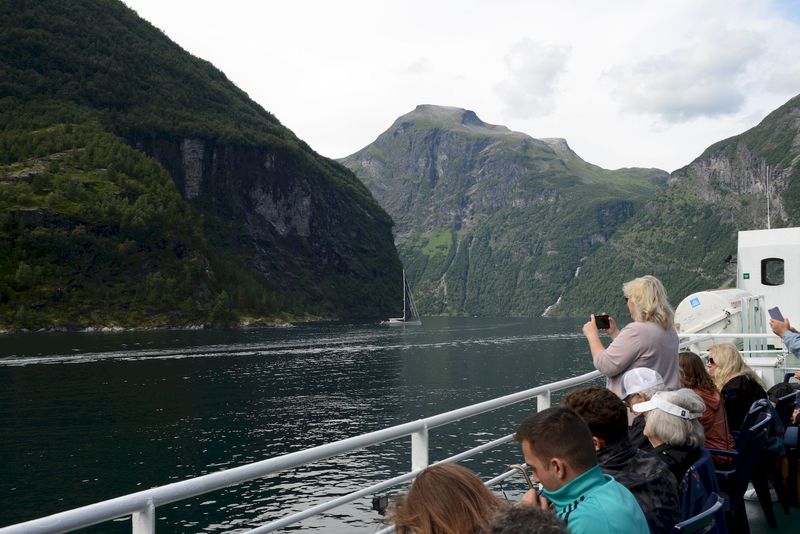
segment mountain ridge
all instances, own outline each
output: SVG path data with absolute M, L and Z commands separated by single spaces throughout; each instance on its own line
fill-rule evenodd
M 635 169 L 623 172 L 608 171 L 581 160 L 562 139 L 540 140 L 502 126 L 486 125 L 474 112 L 458 108 L 423 105 L 397 119 L 376 141 L 340 162 L 352 169 L 395 220 L 395 235 L 400 254 L 412 280 L 418 280 L 415 288 L 422 313 L 539 315 L 560 296 L 555 287 L 566 282 L 580 266 L 582 255 L 607 239 L 668 176 L 664 171 Z M 576 236 L 566 241 L 558 236 L 558 225 L 540 226 L 536 221 L 557 220 Z M 501 265 L 498 275 L 507 278 L 503 281 L 496 280 L 492 271 Z
M 736 253 L 736 230 L 759 228 L 766 222 L 766 195 L 770 198 L 772 228 L 800 224 L 800 95 L 767 115 L 755 128 L 711 145 L 694 161 L 668 175 L 659 169 L 627 168 L 607 170 L 582 160 L 563 139 L 553 138 L 534 140 L 524 134 L 504 138 L 518 140 L 518 145 L 503 146 L 498 135 L 485 128 L 482 141 L 465 141 L 464 128 L 457 126 L 450 130 L 431 128 L 429 118 L 416 123 L 406 114 L 368 146 L 341 160 L 370 188 L 376 198 L 396 220 L 395 239 L 424 313 L 583 316 L 601 310 L 625 315 L 619 296 L 623 282 L 645 274 L 654 274 L 663 280 L 675 303 L 693 291 L 734 285 L 736 265 L 722 260 Z M 461 154 L 472 160 L 455 171 L 444 191 L 441 179 L 458 150 L 441 150 L 448 135 L 461 141 Z M 560 227 L 571 244 L 563 247 L 553 233 L 532 228 L 531 216 L 542 224 Z M 489 166 L 494 174 L 488 187 L 479 187 Z M 446 294 L 455 286 L 459 301 L 454 305 Z M 453 217 L 472 205 L 471 217 Z M 458 117 L 458 108 L 445 108 L 447 116 Z M 496 202 L 472 198 L 478 191 Z M 538 285 L 537 290 L 517 291 L 525 285 Z M 566 215 L 570 210 L 582 213 L 583 219 Z M 416 108 L 417 116 L 431 108 Z M 560 267 L 547 258 L 560 258 Z M 436 174 L 437 180 L 419 178 Z

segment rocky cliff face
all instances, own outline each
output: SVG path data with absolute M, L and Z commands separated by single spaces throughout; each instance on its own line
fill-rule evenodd
M 712 145 L 697 160 L 672 174 L 668 182 L 669 186 L 695 192 L 702 201 L 718 205 L 729 214 L 728 218 L 737 228 L 748 229 L 766 226 L 768 205 L 770 222 L 774 226 L 784 226 L 797 223 L 799 215 L 786 207 L 795 203 L 795 194 L 789 187 L 800 175 L 800 98 L 796 97 L 764 119 L 761 124 L 739 136 Z
M 587 255 L 607 240 L 667 176 L 663 171 L 633 170 L 624 175 L 596 167 L 581 160 L 563 139 L 538 139 L 481 121 L 474 112 L 456 108 L 421 106 L 398 120 L 372 144 L 341 161 L 358 175 L 396 222 L 395 236 L 423 313 L 498 315 L 539 315 L 555 301 Z
M 381 317 L 394 312 L 401 299 L 396 283 L 400 278 L 400 263 L 395 258 L 391 237 L 391 220 L 371 198 L 365 187 L 346 169 L 333 162 L 326 162 L 314 154 L 298 157 L 296 151 L 274 147 L 249 147 L 198 138 L 173 139 L 138 134 L 132 140 L 134 146 L 160 161 L 173 177 L 184 198 L 198 208 L 230 223 L 236 248 L 249 257 L 248 266 L 286 292 L 294 284 L 310 284 L 303 289 L 317 292 L 321 301 L 338 294 L 340 302 L 331 302 L 326 312 L 331 317 Z M 331 174 L 347 187 L 339 187 L 330 178 Z M 325 288 L 335 289 L 330 295 L 325 295 Z M 375 292 L 376 282 L 382 288 Z

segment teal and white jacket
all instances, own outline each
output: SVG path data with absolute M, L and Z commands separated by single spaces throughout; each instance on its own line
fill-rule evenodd
M 638 503 L 629 490 L 609 476 L 602 473 L 598 464 L 555 492 L 544 490 L 543 494 L 553 503 L 557 516 L 565 522 L 570 534 L 649 534 L 650 531 L 645 517 Z

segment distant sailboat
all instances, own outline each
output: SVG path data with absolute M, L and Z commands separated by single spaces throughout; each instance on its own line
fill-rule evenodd
M 381 323 L 391 326 L 421 326 L 422 324 L 421 320 L 412 296 L 411 291 L 406 279 L 405 270 L 403 270 L 403 316 L 396 318 L 389 318 L 388 321 L 384 321 Z

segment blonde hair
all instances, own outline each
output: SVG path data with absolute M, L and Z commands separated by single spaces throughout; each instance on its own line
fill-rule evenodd
M 499 498 L 486 487 L 478 476 L 468 469 L 457 464 L 437 464 L 429 467 L 417 476 L 407 495 L 399 500 L 391 509 L 386 522 L 394 522 L 397 533 L 432 534 L 468 534 L 477 533 L 485 529 L 496 512 L 504 510 L 505 506 Z
M 714 382 L 720 392 L 727 382 L 737 376 L 747 376 L 754 380 L 764 388 L 764 384 L 761 379 L 744 361 L 741 355 L 734 345 L 727 343 L 720 343 L 709 348 L 709 358 L 712 358 L 716 366 L 713 377 Z
M 662 283 L 655 276 L 648 275 L 623 283 L 623 295 L 634 302 L 635 308 L 634 321 L 658 323 L 664 330 L 673 327 L 674 322 L 674 312 L 668 300 L 666 291 Z

